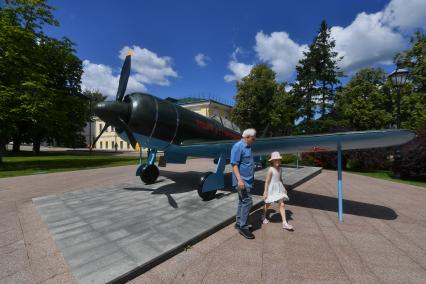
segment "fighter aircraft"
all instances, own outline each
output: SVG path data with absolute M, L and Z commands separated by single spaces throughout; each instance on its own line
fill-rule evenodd
M 216 171 L 204 174 L 199 183 L 198 193 L 203 200 L 209 200 L 215 197 L 216 191 L 224 187 L 224 168 L 229 161 L 231 149 L 236 140 L 241 139 L 241 133 L 227 127 L 215 120 L 186 109 L 172 102 L 144 93 L 133 93 L 125 95 L 131 64 L 131 52 L 125 58 L 121 72 L 115 101 L 99 102 L 94 109 L 94 113 L 106 123 L 104 127 L 94 141 L 93 146 L 105 130 L 110 126 L 114 126 L 118 134 L 123 140 L 127 141 L 135 148 L 137 143 L 148 149 L 148 158 L 146 164 L 140 164 L 135 173 L 146 184 L 154 183 L 159 175 L 159 169 L 155 164 L 158 150 L 165 152 L 160 164 L 169 163 L 185 164 L 188 156 L 212 158 L 217 164 Z M 337 147 L 343 150 L 385 147 L 403 144 L 416 137 L 414 132 L 407 130 L 397 130 L 384 130 L 313 135 L 292 136 L 265 138 L 258 138 L 252 147 L 252 152 L 255 157 L 268 154 L 275 150 L 284 153 L 311 152 L 320 149 L 324 151 L 336 151 Z

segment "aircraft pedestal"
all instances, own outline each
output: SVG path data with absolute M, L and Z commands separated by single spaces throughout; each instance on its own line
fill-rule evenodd
M 137 276 L 159 263 L 183 250 L 187 246 L 196 242 L 234 221 L 238 194 L 228 185 L 231 177 L 227 176 L 228 187 L 218 192 L 216 198 L 206 202 L 201 200 L 196 191 L 198 173 L 190 172 L 188 173 L 168 174 L 167 178 L 160 175 L 156 183 L 149 185 L 138 183 L 119 184 L 109 187 L 88 188 L 72 192 L 35 198 L 33 202 L 65 259 L 78 283 L 124 282 Z M 298 169 L 285 168 L 284 180 L 288 182 L 286 186 L 290 188 L 320 173 L 321 168 L 306 167 Z M 258 195 L 253 195 L 254 209 L 262 204 L 261 193 L 266 170 L 256 172 Z

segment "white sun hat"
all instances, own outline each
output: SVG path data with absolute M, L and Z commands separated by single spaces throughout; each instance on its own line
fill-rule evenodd
M 279 152 L 272 152 L 271 155 L 271 159 L 270 157 L 269 161 L 276 160 L 281 160 L 282 158 Z

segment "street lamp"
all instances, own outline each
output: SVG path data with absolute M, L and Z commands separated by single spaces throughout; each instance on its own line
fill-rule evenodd
M 397 63 L 397 67 L 389 76 L 393 86 L 397 91 L 397 101 L 396 99 L 397 107 L 397 129 L 400 129 L 401 124 L 400 119 L 400 92 L 401 88 L 405 85 L 408 77 L 409 72 L 407 69 L 401 68 L 399 63 Z M 400 146 L 397 146 L 395 153 L 394 162 L 394 177 L 398 179 L 400 178 L 400 171 L 401 155 L 401 151 Z

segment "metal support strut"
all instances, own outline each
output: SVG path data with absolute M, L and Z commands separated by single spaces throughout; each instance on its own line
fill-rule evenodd
M 146 164 L 142 164 L 142 150 L 140 150 L 140 162 L 138 167 L 136 171 L 136 176 L 141 176 L 141 173 L 144 168 L 150 165 L 154 165 L 155 164 L 157 151 L 156 149 L 148 149 L 147 161 Z
M 206 192 L 224 188 L 224 172 L 226 164 L 226 158 L 222 156 L 220 156 L 220 157 L 217 164 L 215 173 L 212 174 L 208 176 L 203 185 L 202 192 Z
M 155 149 L 148 149 L 147 165 L 151 165 L 155 163 L 156 159 L 157 150 Z
M 342 167 L 341 163 L 342 163 L 341 151 L 342 153 L 340 141 L 337 147 L 337 152 L 338 158 L 337 156 L 338 170 L 338 215 L 339 223 L 342 223 L 343 221 L 343 206 L 342 197 L 343 199 L 342 192 Z

